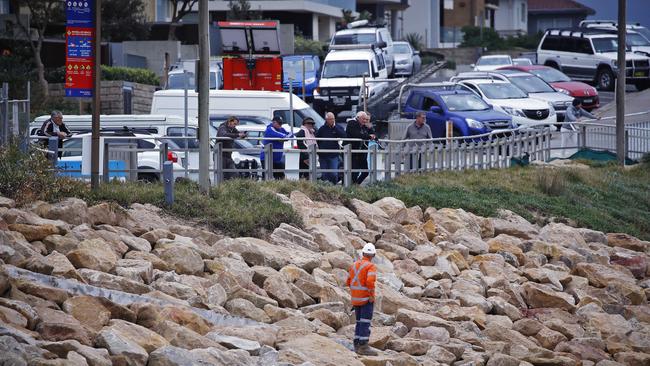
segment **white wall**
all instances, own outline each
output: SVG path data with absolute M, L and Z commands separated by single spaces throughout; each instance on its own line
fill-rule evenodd
M 528 1 L 526 0 L 500 0 L 499 7 L 495 14 L 495 29 L 501 33 L 504 32 L 513 32 L 518 31 L 526 34 L 528 27 L 527 23 Z M 524 6 L 523 19 L 522 16 L 522 6 Z
M 440 32 L 439 9 L 441 0 L 432 0 L 428 1 L 411 1 L 409 7 L 402 12 L 402 24 L 398 24 L 398 30 L 403 30 L 402 34 L 405 36 L 410 33 L 418 33 L 422 35 L 422 41 L 425 47 L 434 48 L 439 47 Z

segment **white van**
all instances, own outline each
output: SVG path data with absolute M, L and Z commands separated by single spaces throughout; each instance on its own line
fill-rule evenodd
M 262 116 L 268 118 L 276 116 L 282 117 L 286 124 L 290 123 L 290 97 L 293 105 L 294 127 L 300 127 L 304 118 L 311 117 L 316 123 L 317 128 L 324 124 L 324 119 L 313 110 L 310 106 L 295 95 L 284 92 L 241 90 L 210 90 L 209 107 L 210 114 L 233 115 L 243 115 Z M 157 114 L 184 116 L 184 90 L 161 90 L 154 93 L 152 104 L 151 113 Z M 198 118 L 198 93 L 188 90 L 188 114 L 190 118 Z

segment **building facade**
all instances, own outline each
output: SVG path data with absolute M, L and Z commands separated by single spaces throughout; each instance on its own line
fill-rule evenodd
M 582 20 L 586 19 L 587 16 L 595 14 L 594 10 L 574 0 L 529 0 L 528 25 L 528 32 L 531 34 L 544 31 L 549 28 L 556 28 L 577 27 Z
M 528 33 L 528 0 L 499 0 L 498 7 L 494 15 L 495 24 L 494 29 L 502 36 L 514 36 Z

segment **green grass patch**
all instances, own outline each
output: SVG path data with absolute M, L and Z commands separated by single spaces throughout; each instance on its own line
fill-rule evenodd
M 609 164 L 596 166 L 586 169 L 559 169 L 524 167 L 499 170 L 433 173 L 418 175 L 403 175 L 394 180 L 365 187 L 353 187 L 349 189 L 324 183 L 312 184 L 306 181 L 285 181 L 255 182 L 248 180 L 234 180 L 212 188 L 209 196 L 202 195 L 194 182 L 178 182 L 175 187 L 175 204 L 165 208 L 163 186 L 159 184 L 115 182 L 103 185 L 96 191 L 91 191 L 86 183 L 51 175 L 47 161 L 41 153 L 23 154 L 13 145 L 0 150 L 0 195 L 16 199 L 20 205 L 36 200 L 56 201 L 71 196 L 82 198 L 90 204 L 106 201 L 115 202 L 126 207 L 133 203 L 148 203 L 164 208 L 166 212 L 203 224 L 229 235 L 264 237 L 283 222 L 301 227 L 302 223 L 299 214 L 280 199 L 277 193 L 288 195 L 295 190 L 301 191 L 314 200 L 349 206 L 350 200 L 355 198 L 370 202 L 389 196 L 403 200 L 407 206 L 461 208 L 482 216 L 494 216 L 499 209 L 510 209 L 530 221 L 543 225 L 552 220 L 574 223 L 580 226 L 607 232 L 624 232 L 650 241 L 650 158 L 631 169 Z

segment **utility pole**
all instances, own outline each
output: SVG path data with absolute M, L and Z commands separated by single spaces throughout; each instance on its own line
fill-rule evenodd
M 626 62 L 625 58 L 626 52 L 626 0 L 618 0 L 618 53 L 617 57 L 618 71 L 616 82 L 616 140 L 617 160 L 620 165 L 624 165 L 626 149 L 625 144 L 625 104 L 626 76 Z
M 101 0 L 95 0 L 95 22 L 93 56 L 94 60 L 93 75 L 93 101 L 91 130 L 91 188 L 96 191 L 99 187 L 99 172 L 100 132 L 101 82 Z M 107 174 L 107 172 L 102 173 Z
M 198 97 L 199 149 L 199 183 L 201 192 L 205 194 L 209 193 L 210 184 L 209 179 L 209 160 L 210 156 L 209 139 L 209 60 L 210 55 L 209 44 L 209 19 L 208 0 L 199 0 L 199 70 L 197 79 L 198 83 Z

